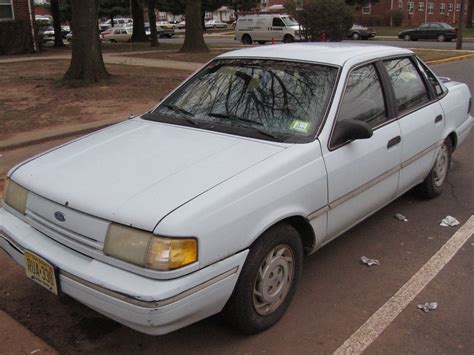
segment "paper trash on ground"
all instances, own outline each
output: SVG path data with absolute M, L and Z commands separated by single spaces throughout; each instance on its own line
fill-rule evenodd
M 366 256 L 362 256 L 360 260 L 361 260 L 362 263 L 368 265 L 366 266 L 380 265 L 380 264 L 379 260 L 367 258 Z
M 448 216 L 441 220 L 440 225 L 440 226 L 447 227 L 451 226 L 456 226 L 460 224 L 460 223 L 457 219 L 453 217 L 448 215 Z

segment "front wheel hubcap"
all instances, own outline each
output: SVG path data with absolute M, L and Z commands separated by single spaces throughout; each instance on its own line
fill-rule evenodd
M 263 315 L 268 315 L 274 312 L 284 301 L 292 285 L 294 274 L 294 256 L 292 251 L 287 245 L 279 245 L 269 252 L 261 264 L 255 281 L 253 293 L 253 301 L 254 307 L 258 314 Z
M 444 182 L 445 181 L 449 166 L 449 155 L 447 146 L 444 143 L 441 147 L 440 152 L 439 152 L 435 163 L 434 172 L 434 184 L 438 187 L 440 187 Z

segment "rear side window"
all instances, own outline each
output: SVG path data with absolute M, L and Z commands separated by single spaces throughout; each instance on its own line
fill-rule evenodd
M 382 124 L 388 120 L 383 92 L 379 77 L 374 65 L 371 64 L 354 70 L 350 73 L 347 83 L 346 88 L 338 117 L 338 121 L 349 119 L 359 120 L 367 123 L 373 128 Z
M 389 76 L 393 85 L 396 98 L 396 103 L 398 108 L 399 114 L 401 114 L 414 109 L 424 104 L 429 101 L 428 93 L 422 78 L 409 58 L 402 58 L 398 59 L 390 60 L 384 62 Z
M 433 88 L 435 93 L 438 97 L 443 95 L 445 93 L 445 89 L 441 84 L 434 74 L 428 68 L 425 64 L 418 59 L 417 60 L 417 61 L 422 72 L 428 80 L 428 81 L 431 85 Z

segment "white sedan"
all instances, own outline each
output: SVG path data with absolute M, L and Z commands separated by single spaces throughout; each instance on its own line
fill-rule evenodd
M 346 44 L 288 44 L 245 49 L 221 55 L 178 87 L 154 109 L 142 115 L 65 144 L 18 165 L 9 172 L 9 182 L 0 216 L 0 246 L 25 269 L 25 275 L 55 294 L 65 293 L 103 314 L 143 333 L 165 334 L 222 311 L 229 322 L 245 333 L 257 333 L 275 324 L 284 315 L 301 277 L 302 259 L 413 187 L 423 196 L 434 197 L 441 193 L 446 183 L 452 152 L 463 142 L 473 126 L 467 85 L 439 78 L 409 50 L 385 46 Z
M 206 29 L 215 28 L 213 29 L 220 28 L 227 28 L 227 24 L 217 20 L 210 20 L 205 22 L 205 27 Z

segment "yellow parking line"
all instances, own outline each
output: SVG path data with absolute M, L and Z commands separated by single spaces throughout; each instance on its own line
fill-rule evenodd
M 448 263 L 465 243 L 474 233 L 474 216 L 471 216 L 467 222 L 427 261 L 411 279 L 406 283 L 382 306 L 334 352 L 335 355 L 350 354 L 360 354 L 373 342 L 377 339 L 380 335 L 396 318 L 410 303 L 437 275 Z

